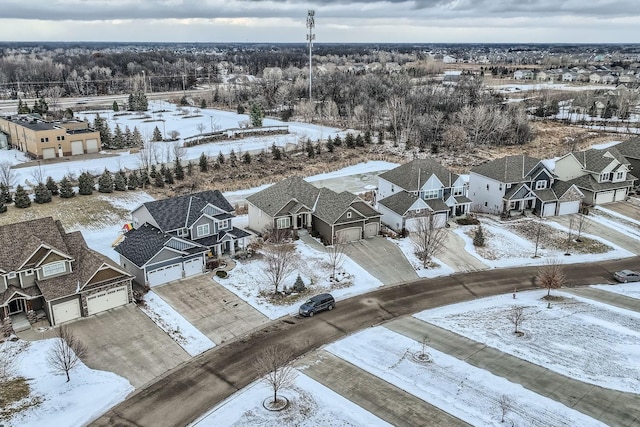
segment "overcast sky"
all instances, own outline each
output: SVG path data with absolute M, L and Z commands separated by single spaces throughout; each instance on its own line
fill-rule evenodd
M 270 0 L 0 0 L 0 41 L 82 41 L 233 42 L 305 42 L 307 9 L 315 9 L 316 42 L 435 42 L 530 42 L 601 43 L 640 42 L 640 5 L 637 0 L 420 0 L 406 1 L 328 0 L 312 2 L 293 0 L 274 1 Z

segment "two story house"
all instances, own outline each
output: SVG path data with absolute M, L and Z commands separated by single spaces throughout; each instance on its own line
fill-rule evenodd
M 310 230 L 318 233 L 324 242 L 329 244 L 349 242 L 375 236 L 379 233 L 380 214 L 361 198 L 349 192 L 338 193 L 326 188 L 317 188 L 298 176 L 286 179 L 248 197 L 249 228 L 260 233 L 271 228 L 297 230 Z
M 52 326 L 97 313 L 130 303 L 132 299 L 132 277 L 106 257 L 88 248 L 80 232 L 66 233 L 60 222 L 48 217 L 0 227 L 0 308 L 3 319 L 11 316 L 16 331 L 30 328 L 30 322 L 46 317 Z
M 633 186 L 636 178 L 629 173 L 631 164 L 615 146 L 603 149 L 592 149 L 580 152 L 571 152 L 556 160 L 554 172 L 558 179 L 574 185 L 584 194 L 584 203 L 596 205 L 624 200 Z
M 125 234 L 124 239 L 114 248 L 120 255 L 120 265 L 134 276 L 137 283 L 154 286 L 197 274 L 204 272 L 206 257 L 218 257 L 226 253 L 232 255 L 238 250 L 245 248 L 245 239 L 251 235 L 247 231 L 233 226 L 234 209 L 218 189 L 198 193 L 145 203 L 132 211 L 132 219 L 133 229 Z
M 575 185 L 558 180 L 548 168 L 538 159 L 524 155 L 505 157 L 484 163 L 473 168 L 470 173 L 469 182 L 469 198 L 473 201 L 472 209 L 479 212 L 508 215 L 530 210 L 543 217 L 575 213 L 579 211 L 581 201 L 584 196 Z
M 640 138 L 635 137 L 615 145 L 615 147 L 629 163 L 629 167 L 631 171 L 640 171 Z M 633 184 L 638 185 L 638 183 L 636 182 Z
M 429 218 L 433 227 L 437 228 L 445 226 L 449 218 L 465 215 L 469 210 L 472 201 L 467 197 L 467 183 L 462 177 L 453 173 L 437 162 L 431 159 L 416 159 L 384 173 L 378 176 L 377 208 L 382 215 L 382 222 L 390 228 L 398 232 L 411 229 L 415 222 L 425 217 Z

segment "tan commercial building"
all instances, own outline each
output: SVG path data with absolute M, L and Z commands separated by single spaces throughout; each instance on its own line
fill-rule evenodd
M 51 122 L 32 115 L 15 115 L 0 117 L 0 131 L 7 136 L 8 145 L 26 153 L 33 159 L 47 159 L 99 152 L 101 148 L 100 133 L 89 127 L 87 122 L 76 120 L 71 120 Z

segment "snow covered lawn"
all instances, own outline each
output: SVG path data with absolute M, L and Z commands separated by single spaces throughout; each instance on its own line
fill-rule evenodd
M 375 327 L 358 333 L 327 346 L 326 350 L 341 358 L 415 396 L 473 425 L 480 426 L 521 425 L 566 426 L 567 420 L 571 420 L 571 425 L 588 426 L 599 426 L 603 424 L 581 413 L 552 400 L 532 392 L 518 384 L 513 383 L 427 346 L 426 350 L 432 362 L 416 362 L 412 355 L 422 353 L 422 345 L 416 341 L 381 327 Z M 501 412 L 498 401 L 504 394 L 512 400 L 512 406 L 505 416 L 506 424 L 501 424 Z
M 238 427 L 273 426 L 329 426 L 333 427 L 344 426 L 388 426 L 389 424 L 368 412 L 326 387 L 303 374 L 298 372 L 294 386 L 279 393 L 288 398 L 290 404 L 288 408 L 280 412 L 273 412 L 266 410 L 261 403 L 272 395 L 272 390 L 262 382 L 256 382 L 238 392 L 214 408 L 191 425 L 195 427 L 205 427 L 232 426 Z
M 547 368 L 566 376 L 588 383 L 627 392 L 640 393 L 640 314 L 556 291 L 550 295 L 562 298 L 551 302 L 550 308 L 542 297 L 546 295 L 546 289 L 518 293 L 515 300 L 508 294 L 427 310 L 413 316 L 444 328 L 517 357 Z M 507 315 L 512 306 L 524 306 L 525 320 L 519 329 L 525 333 L 522 337 L 514 337 L 513 326 L 507 319 Z
M 298 239 L 295 243 L 295 249 L 298 261 L 297 269 L 284 280 L 283 285 L 291 288 L 299 273 L 307 288 L 307 293 L 296 298 L 292 295 L 287 300 L 286 304 L 276 305 L 266 297 L 273 293 L 273 288 L 264 274 L 265 262 L 257 257 L 250 259 L 236 262 L 236 267 L 230 271 L 228 277 L 223 279 L 215 278 L 216 281 L 244 300 L 270 319 L 276 319 L 282 316 L 296 313 L 299 306 L 308 296 L 324 292 L 330 292 L 337 300 L 370 291 L 383 285 L 356 263 L 346 256 L 342 265 L 337 274 L 341 279 L 337 285 L 332 284 L 329 279 L 331 272 L 328 253 L 317 251 Z
M 7 426 L 70 426 L 86 424 L 125 399 L 127 395 L 134 391 L 134 387 L 125 379 L 111 372 L 92 370 L 82 363 L 70 371 L 70 381 L 66 382 L 65 374 L 53 374 L 47 361 L 47 356 L 55 340 L 49 339 L 34 342 L 18 341 L 5 343 L 14 351 L 19 351 L 17 358 L 16 375 L 27 379 L 31 392 L 28 400 L 34 400 L 41 402 L 13 415 L 9 420 L 2 420 Z M 15 403 L 19 405 L 25 403 L 25 400 Z
M 633 298 L 640 299 L 640 282 L 634 282 L 636 283 L 631 283 L 612 285 L 591 285 L 590 287 L 597 289 L 615 293 L 629 297 Z
M 397 245 L 412 266 L 415 270 L 418 277 L 426 278 L 430 278 L 448 275 L 455 273 L 453 269 L 435 257 L 431 259 L 438 267 L 425 268 L 422 261 L 415 255 L 415 246 L 409 237 L 396 239 L 387 238 L 388 240 Z
M 176 311 L 160 297 L 151 290 L 144 295 L 145 304 L 140 306 L 141 310 L 191 356 L 196 356 L 205 351 L 215 347 L 215 343 L 201 332 Z

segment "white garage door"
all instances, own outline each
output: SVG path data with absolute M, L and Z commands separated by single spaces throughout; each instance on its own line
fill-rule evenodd
M 56 149 L 54 148 L 44 148 L 43 151 L 43 159 L 51 159 L 56 157 Z
M 55 324 L 59 324 L 65 322 L 76 319 L 81 317 L 80 307 L 79 300 L 76 299 L 57 304 L 52 304 L 52 308 L 54 320 Z
M 355 241 L 360 240 L 361 236 L 361 228 L 347 228 L 336 232 L 336 243 L 343 243 Z
M 597 194 L 595 202 L 595 204 L 602 204 L 612 202 L 614 201 L 614 197 L 615 191 L 613 190 L 609 190 L 611 191 L 605 191 Z
M 559 208 L 558 215 L 572 214 L 577 213 L 579 212 L 580 202 L 581 201 L 572 201 L 570 202 L 561 202 Z
M 543 209 L 542 216 L 545 217 L 552 216 L 555 214 L 556 204 L 557 203 L 547 203 L 543 205 Z
M 438 213 L 433 216 L 433 224 L 434 228 L 440 228 L 445 227 L 447 220 L 447 213 Z
M 364 236 L 365 238 L 377 236 L 379 228 L 379 224 L 374 222 L 375 223 L 369 223 L 365 225 L 364 232 Z
M 97 139 L 90 139 L 86 141 L 86 145 L 87 149 L 86 148 L 87 153 L 95 153 L 99 152 L 100 147 L 99 147 Z
M 202 258 L 194 258 L 196 259 L 189 260 L 184 262 L 184 271 L 185 277 L 188 277 L 194 275 L 203 273 L 203 265 Z
M 615 193 L 615 201 L 623 201 L 626 197 L 627 193 L 627 189 L 625 188 L 623 189 L 617 189 Z
M 147 280 L 150 286 L 155 286 L 169 282 L 175 280 L 182 279 L 182 267 L 180 262 L 179 264 L 175 264 L 164 267 L 147 272 Z
M 81 140 L 79 141 L 71 141 L 71 154 L 73 155 L 77 155 L 84 154 L 83 143 Z
M 128 295 L 127 286 L 107 290 L 87 297 L 87 304 L 88 314 L 91 315 L 117 307 L 124 305 L 128 303 Z

